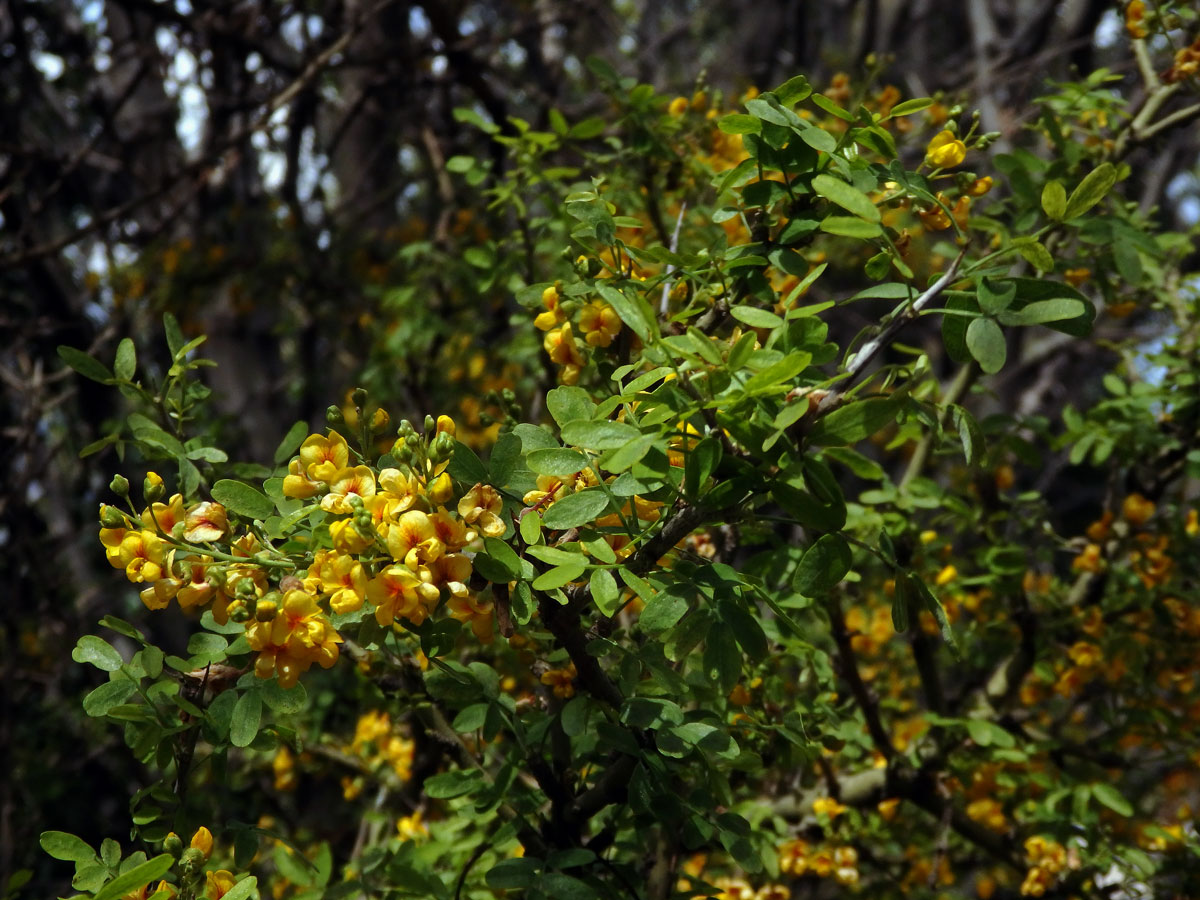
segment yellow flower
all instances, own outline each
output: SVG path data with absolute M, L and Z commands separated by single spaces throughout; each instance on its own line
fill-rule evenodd
M 124 532 L 116 549 L 115 560 L 113 554 L 108 554 L 109 561 L 115 568 L 123 568 L 129 581 L 134 583 L 155 582 L 164 576 L 165 553 L 162 541 L 154 532 L 148 530 Z
M 312 595 L 302 590 L 290 590 L 285 594 L 280 614 L 268 622 L 251 621 L 246 627 L 246 637 L 251 648 L 259 653 L 255 663 L 255 674 L 262 679 L 277 674 L 280 685 L 285 688 L 293 686 L 301 674 L 315 662 L 324 668 L 330 668 L 337 660 L 342 639 Z
M 846 811 L 847 807 L 841 804 L 833 798 L 825 796 L 815 799 L 813 803 L 813 811 L 819 816 L 827 816 L 832 819 Z
M 1065 270 L 1063 274 L 1068 283 L 1075 287 L 1079 287 L 1091 278 L 1092 273 L 1090 269 L 1086 267 L 1079 267 Z
M 926 152 L 926 159 L 934 168 L 949 168 L 961 164 L 965 158 L 966 152 L 965 144 L 950 130 L 943 130 L 933 137 L 928 144 Z
M 422 821 L 422 814 L 420 809 L 409 816 L 401 817 L 397 820 L 397 831 L 401 840 L 410 841 L 429 836 L 428 828 Z
M 1078 641 L 1069 648 L 1068 654 L 1070 658 L 1078 667 L 1090 667 L 1099 663 L 1102 658 L 1099 646 L 1086 641 Z
M 543 346 L 552 362 L 562 367 L 560 378 L 564 384 L 571 385 L 577 382 L 582 369 L 586 364 L 586 360 L 579 348 L 574 336 L 571 325 L 568 321 L 558 329 L 548 331 L 543 340 Z
M 301 457 L 296 457 L 290 461 L 288 469 L 289 474 L 283 478 L 282 492 L 285 497 L 297 499 L 307 499 L 315 495 L 320 488 L 320 484 L 309 479 L 305 473 Z
M 309 574 L 319 577 L 321 591 L 330 594 L 330 605 L 334 612 L 339 614 L 358 611 L 366 598 L 367 576 L 360 562 L 352 556 L 338 553 L 325 553 L 310 567 Z
M 967 192 L 970 196 L 977 197 L 987 194 L 992 188 L 994 184 L 994 179 L 990 176 L 984 176 L 972 182 L 967 188 Z
M 551 687 L 554 695 L 565 700 L 573 697 L 575 692 L 573 683 L 577 673 L 573 663 L 569 663 L 564 669 L 550 669 L 543 673 L 540 678 L 541 683 Z
M 298 783 L 298 779 L 295 770 L 295 758 L 286 745 L 281 745 L 272 762 L 275 790 L 282 792 L 291 791 L 295 789 Z
M 220 504 L 209 500 L 195 505 L 188 511 L 185 522 L 184 540 L 195 542 L 206 542 L 217 541 L 227 533 L 228 526 L 226 509 Z
M 209 900 L 219 900 L 235 886 L 236 882 L 234 875 L 228 870 L 221 869 L 216 871 L 210 871 L 206 873 L 205 897 Z
M 1184 529 L 1186 534 L 1190 537 L 1195 537 L 1200 534 L 1200 516 L 1196 509 L 1190 509 L 1187 514 Z
M 328 526 L 335 550 L 344 554 L 358 554 L 365 550 L 372 542 L 371 538 L 363 536 L 356 526 L 354 518 L 346 518 L 335 521 Z
M 175 525 L 184 519 L 183 499 L 181 494 L 173 494 L 167 504 L 160 502 L 153 503 L 142 513 L 141 518 L 143 524 L 146 529 L 167 534 L 171 534 Z
M 421 624 L 437 604 L 440 594 L 436 587 L 424 581 L 409 567 L 402 565 L 394 565 L 386 568 L 375 578 L 370 581 L 367 588 L 367 597 L 376 606 L 375 617 L 381 627 L 390 626 L 395 619 L 403 618 L 416 625 Z
M 958 576 L 957 568 L 953 565 L 946 565 L 939 573 L 936 577 L 935 582 L 936 586 L 941 587 L 946 585 L 955 580 Z
M 464 521 L 485 537 L 501 537 L 507 529 L 500 516 L 503 506 L 501 497 L 494 487 L 477 482 L 459 502 L 457 511 Z
M 599 300 L 594 300 L 581 309 L 579 325 L 586 343 L 591 346 L 604 348 L 610 345 L 622 328 L 622 322 L 613 308 L 608 304 Z
M 558 327 L 566 318 L 560 304 L 560 297 L 555 287 L 551 286 L 543 290 L 542 301 L 546 310 L 536 316 L 534 322 L 535 327 L 542 331 L 549 331 Z
M 317 434 L 310 435 L 302 444 L 299 451 L 301 470 L 308 480 L 330 482 L 337 473 L 349 465 L 349 448 L 345 439 L 336 430 L 330 430 L 328 437 Z
M 462 586 L 460 591 L 452 590 L 450 598 L 446 601 L 446 611 L 456 620 L 469 624 L 477 639 L 486 644 L 492 643 L 493 635 L 493 621 L 494 605 L 490 600 L 482 601 L 478 595 L 471 594 L 461 582 L 454 582 Z
M 899 798 L 890 798 L 882 801 L 877 805 L 877 809 L 884 821 L 890 822 L 895 818 L 898 806 L 901 801 Z
M 194 834 L 190 842 L 190 847 L 199 850 L 203 855 L 206 861 L 211 855 L 214 841 L 211 832 L 207 827 L 201 826 Z
M 1089 572 L 1096 573 L 1101 571 L 1104 567 L 1104 561 L 1101 555 L 1101 549 L 1097 544 L 1089 543 L 1082 552 L 1072 561 L 1072 570 L 1079 572 Z
M 1144 0 L 1131 0 L 1126 7 L 1124 17 L 1126 31 L 1132 39 L 1143 39 L 1149 34 L 1145 21 L 1146 6 Z
M 1154 503 L 1138 493 L 1132 493 L 1125 498 L 1122 505 L 1122 516 L 1133 526 L 1140 527 L 1153 516 L 1156 508 Z
M 375 477 L 371 468 L 365 465 L 346 467 L 336 472 L 330 480 L 330 491 L 321 501 L 321 509 L 338 514 L 350 514 L 354 512 L 354 507 L 350 502 L 351 496 L 356 496 L 365 502 L 375 495 L 376 489 Z
M 445 550 L 445 545 L 438 539 L 434 523 L 427 514 L 419 510 L 409 510 L 399 517 L 396 523 L 389 529 L 386 542 L 393 559 L 404 564 L 415 572 L 421 564 L 436 560 Z
M 668 114 L 673 117 L 681 117 L 690 109 L 690 102 L 688 98 L 681 96 L 676 96 L 670 103 L 667 110 Z

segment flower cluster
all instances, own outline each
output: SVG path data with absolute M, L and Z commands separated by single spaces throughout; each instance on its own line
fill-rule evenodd
M 307 509 L 326 527 L 328 538 L 317 538 L 299 555 L 289 555 L 268 545 L 261 531 L 251 528 L 234 537 L 226 508 L 217 502 L 203 501 L 186 509 L 179 493 L 162 503 L 162 480 L 152 473 L 146 483 L 147 507 L 139 514 L 102 506 L 100 538 L 112 566 L 124 569 L 129 580 L 147 585 L 140 595 L 147 608 L 163 610 L 174 597 L 185 610 L 210 605 L 214 619 L 222 625 L 231 620 L 245 624 L 247 644 L 256 654 L 254 669 L 259 678 L 277 677 L 282 686 L 289 687 L 314 664 L 327 668 L 337 661 L 342 640 L 331 616 L 356 614 L 368 603 L 379 626 L 421 625 L 444 600 L 447 615 L 468 625 L 482 642 L 491 641 L 494 613 L 492 601 L 467 589 L 474 568 L 465 550 L 481 537 L 498 537 L 506 531 L 500 495 L 489 485 L 477 484 L 455 502 L 455 486 L 446 470 L 454 448 L 455 424 L 449 417 L 427 418 L 424 437 L 405 420 L 390 454 L 397 464 L 377 470 L 336 430 L 308 436 L 289 463 L 280 488 L 281 502 L 308 501 Z M 368 434 L 387 426 L 387 413 L 379 411 L 364 424 Z M 128 487 L 122 478 L 115 482 L 128 501 Z

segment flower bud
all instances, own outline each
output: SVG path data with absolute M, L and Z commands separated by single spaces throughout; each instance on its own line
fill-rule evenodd
M 452 418 L 447 415 L 439 415 L 436 424 L 436 431 L 439 433 L 449 433 L 452 437 L 456 435 L 456 426 Z
M 111 491 L 120 497 L 128 497 L 130 485 L 127 479 L 123 476 L 118 474 L 114 476 L 109 486 Z
M 325 415 L 327 424 L 332 427 L 344 426 L 345 420 L 343 412 L 337 405 L 330 405 L 327 409 Z
M 127 527 L 127 521 L 124 515 L 117 509 L 110 505 L 102 504 L 100 510 L 100 524 L 105 528 L 122 528 Z
M 351 399 L 355 406 L 360 408 L 365 406 L 368 396 L 367 391 L 363 388 L 359 387 L 354 389 L 351 394 Z
M 254 617 L 259 623 L 267 623 L 272 621 L 278 616 L 278 605 L 276 601 L 268 598 L 279 595 L 275 594 L 271 594 L 257 601 Z
M 455 442 L 454 438 L 446 432 L 438 433 L 433 444 L 434 455 L 440 460 L 448 459 L 453 454 Z
M 443 471 L 435 480 L 428 490 L 428 495 L 430 500 L 439 505 L 444 504 L 450 499 L 453 493 L 453 486 L 449 474 Z
M 165 495 L 165 486 L 161 477 L 156 473 L 152 471 L 147 473 L 143 486 L 143 494 L 146 502 L 151 503 L 158 501 Z
M 433 416 L 429 414 L 427 414 L 424 419 L 424 432 L 426 435 L 430 435 L 434 433 L 436 429 L 436 422 Z
M 164 840 L 163 845 L 163 851 L 169 854 L 178 861 L 183 853 L 184 847 L 181 839 L 175 832 L 170 832 Z
M 201 826 L 194 834 L 190 843 L 191 849 L 199 850 L 203 857 L 202 861 L 206 861 L 211 855 L 213 847 L 213 837 L 210 831 L 207 827 Z
M 183 851 L 180 863 L 182 873 L 185 879 L 192 880 L 198 876 L 203 867 L 206 860 L 204 854 L 199 849 L 193 848 L 189 848 Z
M 253 579 L 249 577 L 244 577 L 237 580 L 235 591 L 235 596 L 239 599 L 246 599 L 254 597 L 256 593 L 256 587 Z
M 374 413 L 371 420 L 371 429 L 373 434 L 380 434 L 387 430 L 390 425 L 390 417 L 386 410 L 379 408 Z
M 244 624 L 254 616 L 243 600 L 239 599 L 235 599 L 228 604 L 227 611 L 228 619 L 239 624 Z

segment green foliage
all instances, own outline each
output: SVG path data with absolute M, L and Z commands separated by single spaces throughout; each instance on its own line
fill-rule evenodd
M 176 466 L 179 501 L 153 495 L 101 510 L 104 546 L 154 610 L 176 601 L 193 619 L 185 651 L 174 652 L 115 617 L 102 622 L 123 641 L 81 637 L 72 657 L 109 675 L 83 699 L 86 715 L 111 721 L 151 776 L 130 804 L 134 838 L 165 853 L 96 851 L 71 834 L 45 832 L 43 849 L 76 865 L 75 888 L 95 898 L 118 897 L 165 876 L 187 900 L 205 894 L 197 866 L 171 854 L 168 832 L 212 825 L 229 899 L 255 896 L 260 880 L 293 897 L 366 895 L 604 897 L 730 896 L 741 879 L 797 897 L 827 878 L 881 897 L 918 895 L 943 857 L 959 877 L 1034 883 L 1084 897 L 1113 869 L 1168 888 L 1195 871 L 1195 835 L 1162 816 L 1144 790 L 1157 768 L 1126 753 L 1151 738 L 1172 770 L 1187 760 L 1185 693 L 1168 673 L 1196 670 L 1172 636 L 1175 620 L 1195 637 L 1195 510 L 1187 507 L 1197 475 L 1196 293 L 1181 286 L 1181 238 L 1156 231 L 1120 192 L 1128 167 L 1101 146 L 1067 141 L 1050 98 L 1040 125 L 1055 144 L 1048 159 L 1022 147 L 992 156 L 993 138 L 923 97 L 890 106 L 820 94 L 798 77 L 722 116 L 612 78 L 613 120 L 549 118 L 549 132 L 514 118 L 509 131 L 466 109 L 458 120 L 492 135 L 511 165 L 456 155 L 446 167 L 519 228 L 476 241 L 450 276 L 475 292 L 511 291 L 534 319 L 558 387 L 518 373 L 547 415 L 524 423 L 514 387 L 492 386 L 493 441 L 459 432 L 450 415 L 392 428 L 372 389 L 357 389 L 323 434 L 292 427 L 265 468 L 237 467 L 191 428 L 208 396 L 175 319 L 165 319 L 171 366 L 161 378 L 141 375 L 133 342 L 120 342 L 113 368 L 67 347 L 59 355 L 81 375 L 117 387 L 135 410 L 104 442 Z M 985 396 L 1036 341 L 1084 342 L 1126 289 L 1177 316 L 1157 361 L 1171 378 L 1148 380 L 1129 365 L 1101 380 L 1110 397 L 1062 413 L 1064 430 Z M 1054 444 L 1110 485 L 1090 529 L 1053 513 L 1059 499 L 1031 476 Z M 994 164 L 1001 189 L 912 159 L 944 125 L 978 169 Z M 918 347 L 897 340 L 932 315 L 942 320 Z M 323 812 L 295 826 L 287 814 L 313 796 Z M 408 282 L 390 293 L 393 315 L 415 303 Z M 402 253 L 418 270 L 432 249 L 412 243 Z

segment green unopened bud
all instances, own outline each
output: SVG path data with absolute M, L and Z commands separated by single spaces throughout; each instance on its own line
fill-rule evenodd
M 510 406 L 516 401 L 516 394 L 509 388 L 503 388 L 500 392 L 500 397 L 504 404 Z
M 229 620 L 241 624 L 248 622 L 254 615 L 242 599 L 235 599 L 228 604 L 227 613 Z
M 247 599 L 255 596 L 256 591 L 256 587 L 252 578 L 248 577 L 243 577 L 237 580 L 235 591 L 235 596 L 239 599 Z
M 427 435 L 433 434 L 436 429 L 436 420 L 432 415 L 427 414 L 424 419 L 424 433 Z
M 128 497 L 130 486 L 127 478 L 119 474 L 114 476 L 109 486 L 111 491 L 119 497 L 123 498 Z
M 329 426 L 333 427 L 342 426 L 345 422 L 343 411 L 337 405 L 330 405 L 327 409 L 325 415 L 326 421 Z
M 352 509 L 357 510 L 363 508 L 363 500 L 361 496 L 354 493 L 349 493 L 346 498 L 346 502 Z
M 100 522 L 103 527 L 111 529 L 127 527 L 127 520 L 123 514 L 117 509 L 110 505 L 102 504 L 100 510 Z
M 409 447 L 414 449 L 422 444 L 421 437 L 414 432 L 405 436 L 405 442 Z
M 953 119 L 961 116 L 964 110 L 961 104 L 955 104 L 948 112 L 949 118 Z
M 394 443 L 391 454 L 399 463 L 410 466 L 414 458 L 414 453 L 404 440 L 399 439 Z
M 179 836 L 172 831 L 164 840 L 163 845 L 163 851 L 171 855 L 174 859 L 179 860 L 183 852 L 184 848 L 183 842 Z
M 447 459 L 453 454 L 455 442 L 454 438 L 447 433 L 443 432 L 438 434 L 434 441 L 433 447 L 435 456 L 441 461 Z
M 205 863 L 205 858 L 202 851 L 194 847 L 190 847 L 183 851 L 180 862 L 181 871 L 185 879 L 191 880 L 199 874 Z
M 151 503 L 158 501 L 165 495 L 165 486 L 161 476 L 154 472 L 148 472 L 143 485 L 143 494 L 146 502 Z
M 367 401 L 368 393 L 364 388 L 359 387 L 354 389 L 351 394 L 351 399 L 356 407 L 364 407 Z
M 278 603 L 272 599 L 267 599 L 273 595 L 268 595 L 257 602 L 254 617 L 258 622 L 265 623 L 273 621 L 278 616 Z
M 407 419 L 402 419 L 399 425 L 397 432 L 400 437 L 405 437 L 416 432 L 411 422 Z

